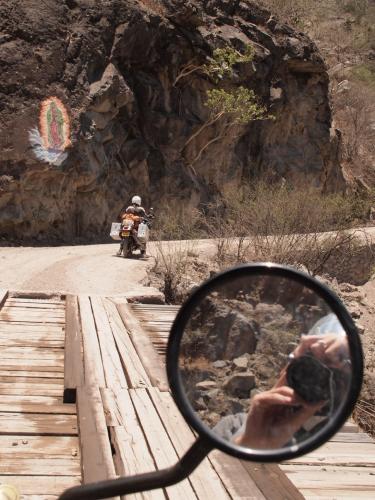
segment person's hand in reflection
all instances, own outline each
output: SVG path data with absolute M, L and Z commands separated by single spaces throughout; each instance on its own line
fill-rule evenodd
M 350 361 L 348 340 L 346 336 L 339 336 L 336 334 L 327 334 L 323 335 L 303 335 L 300 340 L 300 343 L 293 353 L 293 357 L 299 357 L 306 354 L 311 354 L 331 368 L 335 368 L 344 370 L 350 368 Z
M 252 400 L 243 431 L 234 438 L 234 442 L 241 446 L 257 449 L 273 449 L 280 448 L 287 445 L 291 440 L 296 432 L 302 427 L 304 423 L 316 413 L 324 404 L 324 401 L 317 404 L 308 404 L 301 399 L 292 388 L 286 385 L 286 381 L 285 372 L 283 372 L 277 384 L 270 390 L 256 395 Z

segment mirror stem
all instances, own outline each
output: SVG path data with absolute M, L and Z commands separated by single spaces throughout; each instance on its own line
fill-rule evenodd
M 157 471 L 126 477 L 122 477 L 118 479 L 93 483 L 68 489 L 59 498 L 59 500 L 96 500 L 103 499 L 119 495 L 123 495 L 160 488 L 168 487 L 186 478 L 194 470 L 213 448 L 212 444 L 200 436 L 180 460 L 173 466 L 169 468 Z

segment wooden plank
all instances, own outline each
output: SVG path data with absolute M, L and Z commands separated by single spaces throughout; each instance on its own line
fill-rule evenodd
M 21 395 L 26 392 L 28 395 L 39 396 L 47 395 L 48 396 L 56 396 L 54 397 L 62 396 L 63 392 L 63 384 L 61 387 L 52 385 L 30 384 L 22 383 L 24 384 L 13 384 L 7 383 L 1 384 L 0 382 L 0 395 Z
M 24 290 L 26 291 L 10 291 L 9 293 L 9 297 L 16 298 L 26 299 L 41 300 L 48 300 L 63 301 L 65 296 L 57 293 L 51 292 L 52 293 L 46 292 L 36 292 L 31 290 L 29 291 Z
M 178 457 L 182 457 L 194 442 L 196 439 L 193 433 L 190 429 L 177 408 L 170 393 L 166 392 L 161 392 L 156 388 L 149 388 L 148 392 L 163 424 L 177 453 Z M 226 492 L 220 479 L 211 465 L 207 458 L 200 464 L 189 477 L 191 483 L 198 498 L 215 498 L 215 500 L 226 499 L 230 498 Z
M 62 339 L 47 338 L 44 336 L 36 336 L 25 338 L 20 338 L 20 336 L 14 336 L 10 338 L 6 335 L 0 333 L 0 347 L 21 347 L 54 348 L 64 348 L 64 340 Z
M 78 304 L 77 297 L 69 294 L 66 298 L 66 307 L 65 311 L 66 315 L 65 324 L 66 322 L 65 343 L 64 374 L 64 390 L 63 401 L 66 403 L 75 403 L 76 399 L 76 393 L 77 387 L 81 386 L 84 380 L 83 365 L 83 352 L 81 325 L 80 325 Z
M 306 489 L 348 490 L 352 492 L 353 496 L 352 498 L 356 498 L 355 492 L 361 490 L 372 491 L 375 499 L 375 467 L 349 467 L 345 466 L 341 467 L 331 466 L 303 466 L 281 465 L 282 469 L 291 479 L 298 488 L 303 490 Z
M 61 398 L 49 396 L 34 396 L 21 394 L 23 395 L 2 395 L 0 399 L 0 412 L 23 413 L 45 413 L 76 414 L 76 406 L 72 404 L 63 404 Z
M 50 302 L 39 302 L 34 300 L 29 302 L 25 302 L 20 300 L 8 299 L 6 305 L 7 308 L 12 308 L 16 310 L 20 307 L 23 309 L 34 310 L 61 311 L 65 311 L 65 307 L 63 301 L 59 304 L 55 304 Z
M 104 412 L 100 393 L 98 387 L 77 387 L 77 404 L 82 468 L 83 478 L 83 482 L 86 483 L 115 478 L 116 474 L 109 440 Z
M 20 375 L 20 372 L 15 372 L 11 375 L 8 374 L 0 377 L 0 383 L 7 383 L 13 386 L 18 386 L 21 384 L 28 384 L 30 385 L 35 384 L 39 386 L 43 386 L 47 387 L 52 385 L 57 386 L 61 389 L 63 386 L 63 382 L 62 378 L 50 377 L 29 377 Z M 14 376 L 15 373 L 19 376 Z
M 291 464 L 330 465 L 363 466 L 375 466 L 375 443 L 362 443 L 328 442 L 321 447 L 306 455 L 289 460 L 285 463 Z
M 24 322 L 32 322 L 34 321 L 43 323 L 43 318 L 47 318 L 45 322 L 53 322 L 60 323 L 64 322 L 64 310 L 55 310 L 50 311 L 47 309 L 38 309 L 15 307 L 7 307 L 6 303 L 0 311 L 0 316 L 2 320 Z
M 162 323 L 173 322 L 176 316 L 176 312 L 170 312 L 172 313 L 162 311 L 152 312 L 144 312 L 135 310 L 132 308 L 133 312 L 134 311 L 138 318 L 147 321 L 149 321 L 157 323 Z
M 156 320 L 152 321 L 148 320 L 146 321 L 148 326 L 152 327 L 156 327 L 157 329 L 161 329 L 165 328 L 166 329 L 170 329 L 172 320 L 172 318 L 171 317 L 171 321 L 167 320 L 160 321 Z
M 106 387 L 101 355 L 93 314 L 92 313 L 91 304 L 88 296 L 79 296 L 79 302 L 81 322 L 82 329 L 84 362 L 84 383 L 87 385 L 93 385 L 99 387 Z
M 373 443 L 374 441 L 369 435 L 363 432 L 355 433 L 343 433 L 339 432 L 330 439 L 330 442 L 344 442 L 351 443 L 349 442 L 356 443 Z
M 27 314 L 23 316 L 19 314 L 15 313 L 0 313 L 0 322 L 16 322 L 21 324 L 24 323 L 28 323 L 32 322 L 34 324 L 53 324 L 60 325 L 64 324 L 64 318 L 57 318 L 51 317 L 44 315 L 37 316 L 35 315 L 31 316 Z
M 10 359 L 6 358 L 8 359 L 1 360 L 1 369 L 4 370 L 39 371 L 47 371 L 64 372 L 64 364 L 63 360 L 45 359 Z
M 58 496 L 54 495 L 22 495 L 22 500 L 58 500 Z M 72 477 L 74 477 L 73 475 Z
M 5 340 L 14 341 L 20 341 L 24 339 L 24 342 L 29 342 L 37 339 L 41 341 L 51 341 L 58 342 L 62 343 L 62 347 L 64 347 L 65 331 L 53 331 L 33 329 L 23 329 L 5 328 L 0 330 L 0 337 Z
M 66 489 L 71 487 L 80 485 L 80 480 L 78 476 L 38 476 L 36 480 L 35 474 L 31 476 L 23 475 L 13 475 L 15 476 L 8 475 L 4 476 L 0 476 L 0 483 L 15 485 L 22 494 L 22 498 L 27 495 L 35 495 L 35 500 L 43 499 L 43 495 L 59 495 Z
M 267 500 L 278 500 L 281 498 L 284 500 L 303 500 L 304 496 L 300 493 L 294 484 L 277 464 L 267 464 L 250 462 L 242 460 L 242 464 Z
M 162 424 L 149 396 L 145 389 L 130 389 L 129 392 L 141 425 L 150 449 L 158 469 L 173 466 L 178 460 L 177 455 Z M 169 499 L 196 499 L 195 494 L 188 480 L 186 479 L 179 483 L 166 489 Z
M 42 378 L 47 379 L 51 378 L 58 379 L 63 379 L 64 377 L 63 372 L 48 372 L 26 371 L 19 370 L 15 371 L 3 370 L 0 369 L 0 381 L 4 377 L 15 378 L 19 377 L 23 377 L 27 379 L 30 378 Z M 0 368 L 2 366 L 0 363 Z M 0 362 L 1 364 L 1 359 Z
M 133 314 L 130 308 L 127 304 L 123 303 L 121 304 L 117 304 L 117 308 L 124 324 L 129 334 L 133 344 L 139 356 L 152 384 L 156 386 L 163 391 L 168 391 L 169 387 L 165 370 L 161 362 L 160 357 L 153 346 L 151 341 Z
M 355 422 L 348 420 L 340 430 L 340 432 L 344 432 L 351 433 L 359 432 L 359 428 L 357 424 Z
M 58 459 L 44 458 L 35 458 L 31 457 L 23 458 L 13 458 L 12 454 L 7 455 L 2 453 L 2 459 L 0 462 L 0 475 L 15 475 L 21 471 L 22 471 L 23 475 L 33 475 L 37 476 L 41 475 L 60 476 L 80 476 L 80 461 L 71 457 L 69 458 Z
M 145 472 L 155 470 L 155 464 L 148 447 L 147 442 L 139 424 L 131 399 L 127 390 L 116 391 L 116 395 L 108 389 L 103 389 L 106 394 L 107 401 L 111 401 L 112 422 L 116 424 L 110 428 L 111 440 L 115 450 L 115 462 L 116 472 L 122 476 L 136 474 Z M 158 500 L 165 499 L 164 491 L 159 489 L 128 496 L 125 497 L 134 500 Z
M 101 398 L 102 398 L 103 410 L 105 415 L 106 421 L 106 425 L 109 427 L 120 426 L 124 424 L 117 401 L 112 390 L 107 388 L 100 388 Z
M 43 310 L 58 311 L 64 311 L 65 307 L 64 302 L 56 303 L 46 301 L 44 302 L 32 300 L 26 301 L 19 299 L 8 299 L 6 302 L 6 308 L 21 308 L 26 309 L 37 310 L 41 309 Z
M 6 455 L 11 454 L 14 459 L 39 458 L 64 459 L 68 458 L 79 462 L 79 446 L 78 437 L 68 436 L 16 436 L 18 435 L 6 436 L 0 435 L 1 454 L 3 462 Z
M 0 359 L 11 359 L 15 358 L 20 359 L 45 359 L 64 360 L 64 350 L 61 348 L 49 348 L 21 347 L 2 347 L 0 351 Z
M 39 318 L 44 318 L 42 317 L 51 318 L 64 319 L 65 316 L 65 312 L 63 308 L 56 309 L 40 308 L 35 308 L 16 306 L 8 306 L 6 303 L 1 310 L 1 315 L 6 315 L 18 317 L 28 317 L 31 321 L 34 317 Z
M 149 454 L 146 443 L 138 440 L 132 444 L 132 440 L 133 432 L 131 435 L 122 427 L 111 428 L 111 437 L 115 451 L 115 464 L 117 473 L 121 476 L 133 475 L 151 471 L 155 468 L 152 458 Z M 131 495 L 126 495 L 126 500 L 165 500 L 166 497 L 162 489 L 157 489 Z M 140 448 L 140 444 L 143 448 L 143 452 L 140 457 L 135 448 Z
M 8 333 L 8 332 L 33 334 L 34 333 L 46 334 L 50 334 L 58 336 L 62 338 L 64 337 L 64 329 L 61 325 L 47 324 L 28 323 L 8 322 L 2 322 L 0 325 L 0 333 Z
M 91 303 L 96 325 L 99 342 L 103 363 L 104 373 L 106 381 L 106 386 L 113 389 L 120 388 L 127 388 L 128 386 L 118 352 L 116 346 L 111 327 L 107 314 L 101 299 L 95 297 L 91 297 Z
M 224 484 L 230 496 L 234 499 L 259 500 L 267 500 L 266 498 L 259 489 L 254 481 L 249 475 L 243 466 L 241 461 L 224 453 L 217 450 L 215 450 L 209 454 L 209 460 Z
M 328 500 L 374 500 L 374 491 L 360 491 L 359 489 L 355 491 L 346 491 L 338 488 L 336 489 L 323 490 L 313 489 L 307 489 L 303 490 L 304 498 L 307 500 L 319 500 L 323 499 Z
M 30 304 L 32 305 L 37 304 L 58 305 L 62 307 L 64 307 L 64 300 L 56 299 L 57 300 L 51 299 L 47 299 L 25 298 L 21 298 L 13 297 L 11 294 L 6 301 L 10 304 Z
M 0 311 L 1 309 L 8 297 L 8 290 L 0 289 Z
M 160 307 L 168 309 L 167 308 L 173 309 L 174 308 L 178 309 L 181 306 L 171 304 L 167 304 L 163 303 L 162 304 L 158 303 L 136 303 L 132 304 L 132 307 L 145 308 L 160 308 Z
M 128 381 L 129 387 L 134 388 L 139 388 L 151 386 L 151 382 L 147 374 L 126 330 L 122 322 L 116 307 L 113 303 L 107 300 L 104 300 L 104 305 L 108 315 L 113 334 L 122 362 Z
M 24 414 L 5 412 L 0 413 L 0 435 L 7 435 L 11 434 L 18 435 L 34 434 L 41 435 L 64 435 L 68 436 L 77 435 L 77 419 L 75 415 L 43 414 Z
M 10 345 L 7 347 L 12 346 L 17 347 L 20 342 L 22 344 L 18 347 L 38 347 L 38 341 L 42 344 L 45 342 L 53 342 L 59 346 L 57 347 L 64 347 L 64 337 L 62 336 L 57 337 L 52 334 L 41 334 L 35 333 L 29 334 L 24 332 L 14 333 L 9 333 L 0 333 L 0 338 L 6 343 L 7 341 Z M 29 343 L 34 345 L 28 345 Z

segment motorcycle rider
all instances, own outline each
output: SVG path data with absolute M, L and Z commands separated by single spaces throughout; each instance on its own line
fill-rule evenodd
M 133 220 L 134 224 L 132 231 L 132 237 L 140 249 L 141 247 L 141 255 L 145 255 L 145 250 L 142 245 L 138 239 L 138 228 L 140 223 L 145 216 L 146 218 L 146 213 L 145 209 L 141 205 L 141 197 L 137 195 L 134 195 L 131 201 L 132 205 L 128 206 L 125 211 L 123 209 L 120 215 L 121 223 L 126 219 L 130 219 Z M 120 248 L 116 255 L 120 256 L 122 254 L 123 246 L 123 239 L 120 244 Z

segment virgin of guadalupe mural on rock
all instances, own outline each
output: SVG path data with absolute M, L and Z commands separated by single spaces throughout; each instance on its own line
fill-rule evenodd
M 68 155 L 67 149 L 70 145 L 70 121 L 68 113 L 63 103 L 56 97 L 49 97 L 41 103 L 39 122 L 39 129 L 35 128 L 29 131 L 29 140 L 34 153 L 37 158 L 42 161 L 59 167 L 66 159 Z

